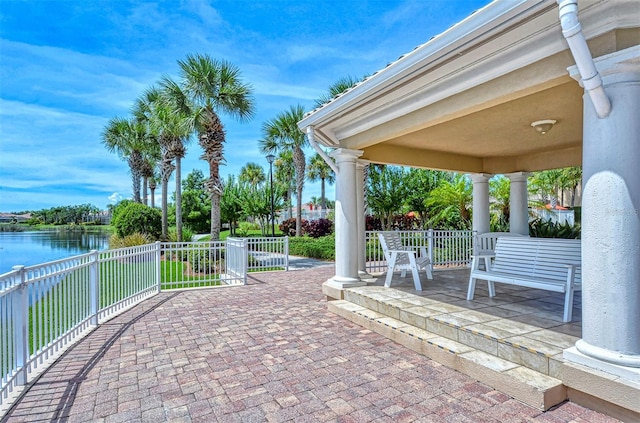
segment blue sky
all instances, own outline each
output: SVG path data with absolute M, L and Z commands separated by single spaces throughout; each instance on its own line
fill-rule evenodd
M 407 1 L 379 0 L 307 1 L 303 0 L 233 1 L 179 0 L 153 2 L 116 0 L 0 0 L 0 211 L 13 212 L 88 203 L 104 208 L 115 199 L 131 197 L 131 180 L 126 163 L 104 149 L 101 143 L 101 132 L 109 119 L 116 116 L 129 117 L 133 100 L 163 75 L 177 76 L 177 61 L 192 53 L 206 53 L 215 58 L 228 60 L 239 67 L 245 80 L 253 86 L 257 113 L 251 122 L 241 124 L 222 114 L 227 134 L 225 153 L 227 164 L 221 168 L 221 175 L 237 174 L 247 162 L 257 162 L 268 172 L 268 165 L 258 146 L 262 123 L 298 103 L 309 109 L 334 81 L 345 76 L 361 77 L 374 72 L 487 4 L 489 0 L 429 0 Z M 196 168 L 207 174 L 207 164 L 199 159 L 201 152 L 196 140 L 191 140 L 183 166 L 183 177 Z M 305 202 L 320 193 L 320 185 L 307 182 L 303 196 Z M 327 195 L 333 199 L 334 191 L 330 186 Z

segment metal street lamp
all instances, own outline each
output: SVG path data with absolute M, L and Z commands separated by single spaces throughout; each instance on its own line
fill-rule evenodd
M 276 236 L 275 235 L 275 226 L 274 203 L 273 180 L 273 163 L 276 157 L 270 153 L 266 158 L 270 166 L 270 191 L 271 213 L 271 219 L 272 233 L 272 237 Z

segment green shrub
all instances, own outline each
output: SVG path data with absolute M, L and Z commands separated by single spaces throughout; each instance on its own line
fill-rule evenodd
M 182 236 L 183 242 L 191 242 L 193 238 L 193 232 L 188 228 L 184 226 L 183 227 L 182 232 Z M 177 228 L 173 227 L 169 229 L 168 240 L 171 242 L 177 242 Z
M 134 234 L 128 235 L 124 237 L 120 237 L 116 235 L 112 235 L 109 240 L 109 245 L 110 249 L 115 249 L 135 246 L 148 244 L 154 242 L 147 234 L 135 233 Z
M 243 221 L 245 222 L 240 222 L 236 230 L 238 236 L 243 237 L 247 237 L 251 231 L 261 230 L 260 229 L 260 225 L 257 223 L 253 222 L 249 222 Z
M 529 233 L 531 237 L 548 238 L 577 239 L 581 238 L 581 229 L 580 225 L 576 225 L 572 226 L 567 223 L 561 224 L 555 223 L 550 220 L 536 219 L 529 223 Z
M 112 225 L 116 230 L 118 236 L 123 237 L 136 233 L 147 234 L 153 239 L 158 239 L 161 234 L 161 211 L 139 203 L 133 202 L 128 202 L 123 206 L 117 205 L 112 221 Z
M 335 260 L 335 237 L 334 234 L 318 238 L 302 237 L 295 237 L 289 238 L 289 252 L 291 255 L 295 255 L 326 260 Z
M 224 264 L 224 252 L 213 250 L 196 250 L 188 252 L 187 260 L 188 260 L 191 266 L 191 270 L 196 273 L 211 273 L 215 272 L 217 266 L 220 274 L 223 272 Z

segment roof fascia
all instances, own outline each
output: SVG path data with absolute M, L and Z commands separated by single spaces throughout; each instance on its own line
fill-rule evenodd
M 535 14 L 539 10 L 555 3 L 555 0 L 496 0 L 429 41 L 406 54 L 340 96 L 318 109 L 311 112 L 299 122 L 298 126 L 302 129 L 320 124 L 329 117 L 336 115 L 342 110 L 350 108 L 362 99 L 401 78 L 412 71 L 418 65 L 424 69 L 461 48 L 468 48 L 472 45 L 481 43 L 506 23 L 516 18 L 520 20 L 527 16 Z M 336 140 L 324 140 L 324 136 L 319 138 L 324 141 L 329 141 L 334 145 Z

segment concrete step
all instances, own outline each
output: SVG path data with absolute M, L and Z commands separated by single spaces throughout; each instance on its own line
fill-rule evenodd
M 330 311 L 366 328 L 382 335 L 418 353 L 426 356 L 440 363 L 470 376 L 533 407 L 545 410 L 567 399 L 566 388 L 559 379 L 529 368 L 515 361 L 505 359 L 455 339 L 453 331 L 434 331 L 427 324 L 428 316 L 420 316 L 425 318 L 424 327 L 416 326 L 406 314 L 406 303 L 399 304 L 387 298 L 383 301 L 376 301 L 375 310 L 352 301 L 366 302 L 362 296 L 347 290 L 344 297 L 351 300 L 338 300 L 329 302 L 327 307 Z M 443 320 L 431 326 L 439 329 L 439 324 L 448 325 Z M 398 306 L 405 306 L 402 310 L 404 319 L 400 317 L 401 311 Z M 461 330 L 452 326 L 455 331 Z M 511 346 L 519 349 L 519 346 Z
M 564 349 L 572 347 L 579 338 L 532 325 L 485 313 L 481 309 L 475 310 L 402 291 L 374 286 L 346 289 L 343 299 L 408 324 L 517 364 L 560 380 L 563 361 L 562 354 Z

